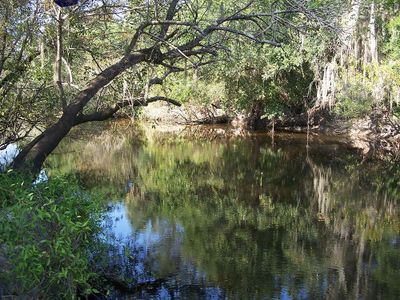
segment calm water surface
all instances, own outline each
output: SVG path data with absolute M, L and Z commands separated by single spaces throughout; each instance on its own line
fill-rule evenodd
M 400 188 L 395 168 L 364 162 L 357 152 L 339 141 L 320 136 L 311 136 L 308 142 L 305 135 L 276 135 L 273 140 L 266 134 L 253 134 L 239 137 L 229 128 L 207 127 L 193 127 L 170 133 L 151 128 L 146 130 L 111 123 L 102 126 L 101 130 L 89 127 L 84 130 L 90 142 L 78 139 L 74 132 L 49 160 L 49 173 L 76 173 L 87 187 L 104 193 L 113 202 L 108 223 L 119 247 L 121 271 L 135 283 L 153 281 L 150 287 L 133 295 L 119 295 L 121 299 L 129 298 L 136 299 L 400 299 L 400 227 L 399 208 Z

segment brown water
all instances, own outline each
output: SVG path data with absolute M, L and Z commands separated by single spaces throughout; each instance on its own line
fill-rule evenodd
M 142 129 L 106 124 L 100 129 L 87 127 L 85 140 L 75 139 L 80 135 L 72 135 L 49 160 L 50 173 L 76 173 L 88 188 L 99 191 L 108 197 L 114 204 L 109 214 L 111 231 L 117 237 L 122 255 L 120 272 L 134 283 L 153 281 L 152 287 L 132 295 L 120 295 L 120 298 L 145 299 L 394 299 L 400 299 L 400 234 L 398 168 L 363 162 L 359 153 L 340 141 L 322 136 L 312 136 L 307 140 L 305 135 L 276 135 L 273 140 L 266 134 L 249 134 L 239 137 L 230 127 L 192 127 L 171 133 L 150 128 Z

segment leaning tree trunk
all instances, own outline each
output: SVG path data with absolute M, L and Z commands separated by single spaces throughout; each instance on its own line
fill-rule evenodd
M 78 93 L 74 101 L 66 107 L 60 119 L 54 124 L 49 127 L 40 135 L 22 149 L 13 162 L 13 169 L 28 171 L 34 174 L 39 172 L 46 158 L 57 146 L 60 142 L 69 132 L 76 123 L 76 118 L 86 105 L 95 95 L 99 90 L 109 83 L 116 77 L 127 69 L 138 63 L 144 61 L 147 57 L 145 53 L 127 55 L 119 61 L 102 72 L 90 82 L 86 88 Z

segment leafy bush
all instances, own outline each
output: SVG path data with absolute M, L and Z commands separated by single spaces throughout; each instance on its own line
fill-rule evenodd
M 395 117 L 400 118 L 400 106 L 396 106 L 393 110 L 393 114 Z
M 374 103 L 374 99 L 372 93 L 372 87 L 369 82 L 363 82 L 360 77 L 350 81 L 348 77 L 347 83 L 341 83 L 343 86 L 339 86 L 340 90 L 337 96 L 337 103 L 334 108 L 335 115 L 341 118 L 350 119 L 363 117 L 370 113 L 372 109 Z
M 185 78 L 185 76 L 177 76 L 172 79 L 168 80 L 165 87 L 163 89 L 159 88 L 160 89 L 154 93 L 157 94 L 163 94 L 165 89 L 169 91 L 165 95 L 175 99 L 176 99 L 183 103 L 189 103 L 193 105 L 198 105 L 207 106 L 213 103 L 222 102 L 224 101 L 226 96 L 223 82 L 219 81 L 215 78 L 207 78 L 206 80 L 203 78 Z
M 94 247 L 98 247 L 101 216 L 100 209 L 100 201 L 94 201 L 93 197 L 80 189 L 76 180 L 72 178 L 55 177 L 44 183 L 33 185 L 29 179 L 9 171 L 7 174 L 0 174 L 0 290 L 6 295 L 13 295 L 24 298 L 56 299 L 65 298 L 71 299 L 76 297 L 78 292 L 84 294 L 95 292 L 91 287 L 90 283 L 96 276 L 91 265 L 91 257 Z
M 366 116 L 370 111 L 371 113 L 372 105 L 371 107 L 372 102 L 368 99 L 362 98 L 355 100 L 351 98 L 344 98 L 337 103 L 334 109 L 334 113 L 339 117 L 346 119 L 350 119 L 362 117 Z

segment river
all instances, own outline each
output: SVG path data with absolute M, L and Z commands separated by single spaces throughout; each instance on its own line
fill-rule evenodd
M 133 299 L 400 299 L 400 233 L 399 203 L 400 193 L 397 169 L 374 162 L 364 162 L 362 156 L 343 141 L 320 135 L 276 134 L 273 138 L 266 133 L 239 134 L 231 127 L 195 126 L 168 131 L 152 127 L 132 127 L 124 123 L 106 123 L 73 132 L 48 159 L 46 167 L 49 174 L 76 174 L 87 188 L 104 194 L 110 202 L 107 227 L 119 248 L 121 272 L 134 283 L 153 282 L 151 286 L 129 296 Z M 130 297 L 119 293 L 121 299 Z

